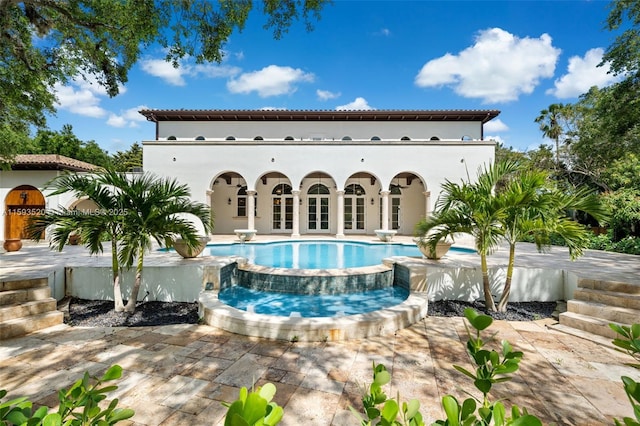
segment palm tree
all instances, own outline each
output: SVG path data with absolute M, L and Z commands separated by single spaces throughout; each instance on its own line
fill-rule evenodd
M 559 140 L 564 131 L 561 122 L 564 113 L 565 107 L 562 103 L 555 103 L 550 105 L 548 109 L 543 109 L 535 120 L 539 125 L 544 137 L 547 137 L 555 141 L 556 155 L 556 167 L 558 170 L 560 165 L 559 144 Z
M 548 173 L 540 170 L 524 170 L 504 181 L 496 197 L 503 206 L 504 214 L 501 221 L 505 239 L 509 245 L 509 258 L 505 283 L 497 308 L 501 312 L 506 311 L 510 293 L 515 261 L 515 251 L 517 242 L 523 240 L 526 235 L 533 235 L 539 251 L 549 246 L 551 234 L 559 237 L 567 245 L 572 259 L 579 257 L 589 241 L 589 229 L 566 216 L 567 210 L 579 210 L 590 214 L 599 221 L 605 221 L 608 215 L 598 197 L 587 188 L 568 194 L 553 186 Z
M 198 233 L 192 222 L 184 218 L 183 213 L 192 214 L 203 223 L 204 231 L 208 233 L 212 226 L 209 209 L 204 204 L 191 202 L 189 198 L 190 193 L 186 185 L 179 185 L 176 181 L 157 177 L 146 174 L 129 176 L 124 173 L 111 170 L 103 170 L 91 175 L 68 174 L 55 178 L 48 186 L 54 195 L 65 193 L 73 193 L 75 197 L 92 200 L 97 206 L 96 212 L 79 212 L 61 207 L 48 211 L 32 220 L 29 226 L 30 237 L 39 241 L 44 230 L 51 226 L 50 244 L 61 252 L 70 235 L 78 233 L 82 242 L 92 254 L 103 253 L 103 241 L 111 240 L 112 256 L 112 266 L 115 312 L 134 311 L 141 280 L 144 253 L 150 250 L 152 238 L 162 245 L 170 247 L 174 236 L 179 235 L 191 249 L 198 245 Z M 122 267 L 131 268 L 137 256 L 138 260 L 135 282 L 125 307 L 123 300 L 120 279 Z
M 504 233 L 501 222 L 505 213 L 504 208 L 494 194 L 496 186 L 510 174 L 518 170 L 518 163 L 511 161 L 503 161 L 491 166 L 479 169 L 476 183 L 464 182 L 459 184 L 448 181 L 442 186 L 442 191 L 437 201 L 433 216 L 422 220 L 416 226 L 416 233 L 419 245 L 428 246 L 434 251 L 438 241 L 459 233 L 465 233 L 473 236 L 476 250 L 480 256 L 484 297 L 486 309 L 495 311 L 496 307 L 491 292 L 488 271 L 487 258 L 497 247 Z

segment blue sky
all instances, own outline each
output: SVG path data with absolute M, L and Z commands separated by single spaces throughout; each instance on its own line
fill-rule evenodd
M 56 131 L 69 123 L 81 140 L 93 140 L 110 152 L 127 149 L 132 143 L 154 138 L 155 127 L 136 112 L 142 108 L 163 109 L 435 109 L 499 109 L 502 113 L 485 127 L 485 135 L 522 151 L 546 144 L 534 120 L 541 110 L 556 102 L 572 103 L 593 84 L 603 88 L 615 81 L 605 67 L 595 67 L 616 34 L 604 30 L 608 1 L 356 1 L 336 0 L 326 7 L 313 32 L 306 32 L 304 25 L 296 23 L 281 40 L 274 40 L 271 33 L 262 28 L 265 21 L 258 11 L 253 11 L 244 30 L 231 36 L 223 63 L 198 65 L 186 58 L 177 70 L 163 60 L 163 52 L 158 48 L 145 51 L 142 60 L 131 69 L 128 82 L 117 97 L 109 98 L 101 88 L 80 78 L 66 86 L 57 86 L 58 114 L 49 118 L 49 126 Z

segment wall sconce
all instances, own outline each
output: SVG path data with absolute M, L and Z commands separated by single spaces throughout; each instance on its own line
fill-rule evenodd
M 370 201 L 372 206 L 373 205 L 375 204 L 375 201 L 373 197 L 372 197 Z
M 229 197 L 227 201 L 227 204 L 230 205 L 232 204 L 232 199 Z
M 26 191 L 22 191 L 20 194 L 20 197 L 24 205 L 25 202 L 26 203 L 28 197 L 28 193 Z

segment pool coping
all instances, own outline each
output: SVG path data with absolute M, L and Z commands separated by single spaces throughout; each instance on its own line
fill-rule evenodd
M 277 316 L 248 312 L 234 308 L 221 302 L 218 298 L 218 293 L 214 291 L 202 291 L 199 298 L 199 315 L 206 324 L 217 327 L 230 332 L 255 337 L 291 341 L 334 341 L 364 338 L 389 334 L 406 327 L 426 317 L 428 305 L 428 294 L 424 292 L 411 292 L 405 301 L 397 305 L 371 312 L 360 314 L 335 317 L 323 317 L 313 318 Z

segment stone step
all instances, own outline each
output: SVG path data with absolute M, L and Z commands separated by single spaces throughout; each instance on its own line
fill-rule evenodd
M 600 303 L 608 305 L 632 309 L 640 310 L 640 294 L 631 294 L 622 292 L 598 290 L 585 288 L 577 288 L 574 292 L 574 299 L 579 300 Z
M 584 339 L 589 340 L 605 347 L 615 348 L 612 343 L 612 339 L 595 334 L 557 323 L 558 324 L 549 325 L 548 328 L 557 331 L 575 336 Z
M 0 306 L 11 305 L 31 301 L 45 300 L 51 297 L 50 289 L 47 285 L 46 287 L 40 287 L 6 291 L 0 292 Z
M 559 317 L 561 325 L 574 328 L 580 330 L 605 337 L 613 340 L 618 335 L 609 327 L 609 323 L 614 322 L 598 318 L 573 312 L 566 311 L 568 312 L 561 313 Z
M 567 310 L 571 312 L 594 317 L 613 322 L 629 325 L 640 321 L 640 310 L 607 305 L 602 303 L 577 300 L 569 300 L 567 303 Z
M 63 313 L 58 311 L 53 311 L 27 317 L 14 319 L 0 323 L 0 340 L 8 339 L 14 337 L 22 336 L 29 333 L 63 323 Z
M 44 277 L 44 278 L 23 279 L 17 280 L 12 280 L 0 282 L 0 292 L 15 290 L 34 288 L 40 287 L 44 287 L 48 286 L 48 278 Z
M 54 298 L 43 299 L 45 300 L 30 301 L 12 305 L 0 306 L 0 322 L 8 321 L 13 319 L 35 315 L 56 310 L 57 303 Z
M 578 287 L 581 288 L 606 291 L 640 295 L 640 285 L 624 282 L 605 281 L 581 278 L 578 281 Z

